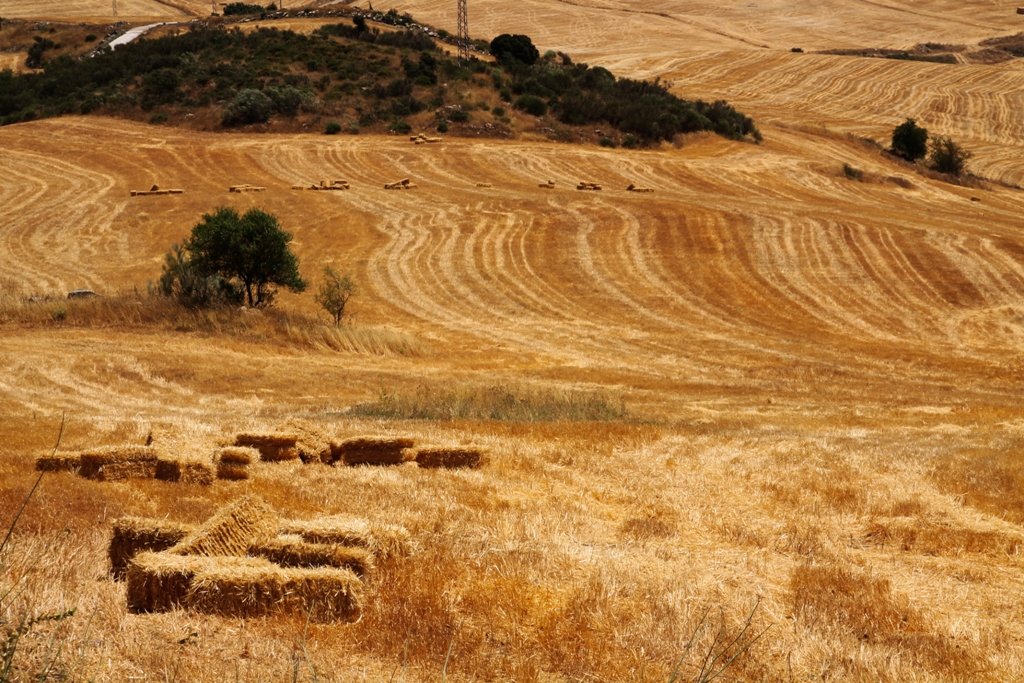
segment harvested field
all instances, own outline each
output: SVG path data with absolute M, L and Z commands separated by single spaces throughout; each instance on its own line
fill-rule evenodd
M 439 681 L 444 661 L 451 681 L 667 681 L 683 655 L 681 680 L 695 677 L 716 633 L 736 637 L 754 607 L 752 633 L 771 626 L 720 680 L 984 683 L 1024 679 L 1024 626 L 1019 618 L 1024 474 L 1015 455 L 1024 445 L 1024 242 L 1022 193 L 993 183 L 961 188 L 918 173 L 846 133 L 882 141 L 906 115 L 972 149 L 971 170 L 1018 185 L 1024 177 L 1020 59 L 991 64 L 937 64 L 816 54 L 829 49 L 908 49 L 929 41 L 978 49 L 982 40 L 1021 31 L 1015 3 L 906 0 L 832 3 L 528 0 L 515 6 L 484 0 L 469 7 L 473 37 L 526 32 L 539 45 L 635 78 L 660 78 L 682 96 L 726 99 L 757 119 L 766 139 L 759 147 L 698 135 L 650 151 L 506 141 L 445 139 L 444 152 L 397 137 L 208 135 L 87 117 L 34 122 L 1 128 L 0 303 L 42 296 L 36 323 L 0 312 L 0 509 L 8 521 L 35 479 L 34 456 L 51 448 L 62 411 L 71 418 L 61 451 L 80 451 L 95 443 L 141 442 L 152 424 L 175 428 L 212 453 L 219 435 L 271 429 L 297 415 L 333 434 L 413 438 L 419 444 L 478 444 L 489 453 L 488 467 L 441 476 L 413 467 L 324 467 L 258 463 L 245 483 L 219 482 L 186 499 L 158 482 L 135 480 L 116 486 L 47 473 L 18 527 L 0 587 L 32 565 L 25 592 L 46 613 L 80 607 L 64 627 L 68 668 L 85 652 L 81 680 L 162 680 L 174 660 L 179 680 L 211 683 L 243 677 L 256 683 L 330 675 L 339 680 Z M 166 248 L 217 205 L 267 208 L 293 233 L 303 275 L 313 283 L 324 265 L 349 267 L 360 287 L 358 319 L 431 342 L 429 352 L 367 357 L 324 349 L 296 351 L 265 340 L 124 323 L 73 327 L 52 317 L 72 288 L 127 293 L 158 276 Z M 377 563 L 357 621 L 340 629 L 309 627 L 307 660 L 295 651 L 303 617 L 239 621 L 175 612 L 126 617 L 121 587 L 105 580 L 109 520 L 127 514 L 201 522 L 241 490 L 257 492 L 288 520 L 279 525 L 306 543 L 339 542 L 369 551 Z M 349 407 L 416 396 L 458 396 L 450 387 L 509 387 L 510 414 L 533 415 L 532 400 L 547 393 L 610 396 L 625 409 L 599 418 L 503 420 L 497 417 L 356 417 Z M 224 582 L 232 615 L 254 595 L 276 595 L 289 580 L 264 568 Z M 454 32 L 453 4 L 439 0 L 382 1 L 374 9 L 398 8 Z M 359 192 L 288 192 L 295 179 L 347 178 Z M 129 189 L 149 187 L 155 177 L 187 194 L 131 201 Z M 431 194 L 383 191 L 385 179 L 415 177 Z M 269 189 L 261 193 L 225 193 L 225 182 L 244 178 Z M 283 294 L 278 305 L 314 312 L 311 295 Z M 387 540 L 417 552 L 403 561 L 385 561 Z M 43 662 L 43 645 L 31 645 L 17 661 Z M 580 177 L 603 185 L 604 192 L 572 192 Z M 844 177 L 844 163 L 864 173 L 862 182 Z
M 162 519 L 152 519 L 132 517 L 124 517 L 114 521 L 108 553 L 113 576 L 117 579 L 123 578 L 131 559 L 142 552 L 161 552 L 174 546 L 194 530 L 195 526 Z

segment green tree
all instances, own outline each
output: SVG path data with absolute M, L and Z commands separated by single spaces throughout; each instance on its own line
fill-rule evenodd
M 250 209 L 241 218 L 233 208 L 220 207 L 214 214 L 205 214 L 202 221 L 193 227 L 191 235 L 185 246 L 193 262 L 200 272 L 210 276 L 217 275 L 225 281 L 237 284 L 250 307 L 270 306 L 276 293 L 275 285 L 297 292 L 305 291 L 307 284 L 299 275 L 297 258 L 288 248 L 293 236 L 281 229 L 276 217 L 259 209 Z
M 222 120 L 222 125 L 227 126 L 242 125 L 267 122 L 274 108 L 274 101 L 261 91 L 254 89 L 243 89 L 224 109 Z
M 218 275 L 211 275 L 202 271 L 185 245 L 173 244 L 170 251 L 166 254 L 162 274 L 158 282 L 160 294 L 174 298 L 179 302 L 189 308 L 207 308 L 218 305 L 241 303 L 241 292 L 229 282 L 224 280 Z
M 314 297 L 317 304 L 333 318 L 336 325 L 340 325 L 345 313 L 346 306 L 351 297 L 357 292 L 357 286 L 348 273 L 342 275 L 329 266 L 324 266 L 324 281 Z
M 490 42 L 490 53 L 500 62 L 507 63 L 520 62 L 527 65 L 534 65 L 541 55 L 528 36 L 516 34 L 501 34 Z
M 932 168 L 940 173 L 951 174 L 959 177 L 966 171 L 966 162 L 974 155 L 961 147 L 949 137 L 939 136 L 931 140 L 929 160 Z
M 909 161 L 914 161 L 926 156 L 928 149 L 928 130 L 917 125 L 914 119 L 908 118 L 905 122 L 896 127 L 893 132 L 891 148 L 893 153 Z

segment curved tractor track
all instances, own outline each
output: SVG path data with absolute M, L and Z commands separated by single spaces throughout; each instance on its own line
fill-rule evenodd
M 138 285 L 158 275 L 163 252 L 204 213 L 218 205 L 265 206 L 292 231 L 304 271 L 313 280 L 324 262 L 354 267 L 371 321 L 394 323 L 458 348 L 492 348 L 496 361 L 600 383 L 623 377 L 641 387 L 666 382 L 751 383 L 782 390 L 798 376 L 805 392 L 815 377 L 840 373 L 846 380 L 818 386 L 838 398 L 882 390 L 896 375 L 928 392 L 955 382 L 965 391 L 1009 399 L 1019 388 L 1014 377 L 989 378 L 1024 335 L 1024 241 L 1019 222 L 1021 196 L 1010 190 L 982 192 L 983 202 L 971 202 L 971 191 L 910 176 L 858 144 L 773 128 L 764 147 L 705 138 L 678 151 L 633 153 L 539 144 L 451 142 L 427 149 L 394 139 L 348 138 L 196 136 L 160 131 L 133 124 L 83 119 L 33 123 L 3 130 L 6 201 L 17 207 L 0 233 L 0 267 L 26 294 L 83 285 L 110 290 Z M 861 184 L 841 177 L 841 163 L 848 162 L 880 178 L 903 174 L 912 190 L 884 181 Z M 296 192 L 289 186 L 334 177 L 348 179 L 354 189 L 341 193 Z M 128 189 L 156 182 L 186 189 L 185 196 L 128 198 Z M 266 194 L 228 195 L 229 183 L 265 184 Z M 419 190 L 384 191 L 383 182 L 412 177 Z M 65 129 L 59 148 L 38 149 L 56 125 Z M 603 192 L 576 192 L 579 179 L 603 182 Z M 624 192 L 630 181 L 657 189 L 647 196 Z M 90 153 L 117 138 L 117 154 Z M 536 187 L 550 178 L 555 191 Z

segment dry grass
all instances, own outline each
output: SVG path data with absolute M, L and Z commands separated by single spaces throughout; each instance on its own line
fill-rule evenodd
M 421 385 L 412 392 L 388 391 L 382 390 L 375 402 L 356 404 L 348 412 L 355 416 L 395 419 L 449 420 L 464 419 L 502 420 L 519 422 L 540 421 L 603 421 L 628 419 L 624 401 L 614 399 L 604 392 L 592 392 L 568 390 L 541 390 L 503 385 L 479 387 L 468 386 L 440 387 Z
M 232 308 L 196 309 L 187 308 L 165 297 L 134 292 L 70 300 L 59 294 L 36 294 L 17 296 L 0 291 L 0 325 L 11 325 L 26 328 L 40 327 L 50 329 L 85 328 L 124 329 L 136 332 L 154 330 L 211 337 L 227 336 L 253 343 L 268 343 L 293 347 L 361 354 L 418 356 L 428 352 L 426 345 L 410 335 L 381 328 L 372 328 L 349 325 L 335 326 L 299 312 L 279 309 L 249 310 Z

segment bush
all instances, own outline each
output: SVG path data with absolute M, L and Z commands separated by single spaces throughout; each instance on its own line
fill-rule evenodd
M 150 124 L 158 124 L 167 122 L 169 116 L 165 113 L 155 113 L 150 118 Z
M 541 98 L 531 95 L 521 95 L 515 102 L 513 106 L 517 109 L 523 110 L 532 115 L 539 117 L 543 116 L 547 113 L 548 107 L 547 103 Z
M 436 128 L 438 132 L 443 133 L 447 133 L 449 130 L 449 125 L 446 120 L 442 119 L 438 123 Z
M 234 2 L 226 5 L 223 10 L 223 16 L 239 15 L 264 14 L 266 10 L 263 6 L 252 4 L 248 4 L 241 2 Z
M 253 89 L 243 89 L 224 110 L 222 121 L 223 126 L 233 126 L 267 122 L 274 108 L 274 101 L 261 91 Z
M 469 113 L 460 109 L 450 112 L 449 117 L 451 121 L 456 122 L 462 123 L 467 122 L 470 118 Z
M 506 111 L 502 106 L 497 106 L 492 109 L 492 114 L 496 117 L 500 118 L 506 115 Z
M 541 55 L 528 36 L 503 34 L 496 37 L 490 44 L 490 53 L 500 62 L 508 64 L 518 62 L 529 66 L 535 64 Z
M 165 256 L 165 263 L 158 284 L 159 292 L 165 296 L 173 298 L 181 304 L 189 308 L 208 308 L 219 305 L 236 304 L 241 301 L 240 292 L 230 283 L 215 274 L 211 275 L 201 270 L 186 245 L 173 244 Z
M 932 140 L 929 159 L 931 167 L 937 172 L 953 175 L 959 177 L 966 171 L 966 163 L 974 154 L 962 148 L 949 137 L 939 136 Z
M 97 40 L 97 36 L 94 34 L 90 33 L 85 36 L 85 42 L 94 42 Z
M 315 296 L 316 303 L 333 318 L 336 325 L 340 325 L 345 313 L 346 304 L 358 289 L 350 274 L 341 275 L 328 266 L 324 266 L 324 281 Z
M 304 98 L 302 92 L 291 86 L 284 86 L 267 88 L 266 93 L 269 96 L 273 103 L 275 111 L 289 117 L 296 116 Z
M 892 135 L 891 151 L 898 156 L 912 162 L 925 156 L 927 152 L 928 131 L 917 125 L 914 119 L 908 117 L 905 122 L 895 128 Z
M 600 147 L 613 148 L 616 146 L 615 142 L 609 138 L 603 136 L 599 141 Z
M 212 214 L 204 215 L 202 221 L 194 226 L 190 237 L 184 245 L 188 263 L 200 277 L 218 277 L 222 282 L 230 283 L 245 295 L 249 307 L 270 306 L 276 293 L 273 285 L 282 286 L 292 291 L 301 292 L 307 287 L 298 273 L 298 260 L 289 248 L 292 236 L 281 229 L 276 217 L 259 209 L 251 209 L 240 217 L 234 209 L 222 207 Z
M 325 130 L 325 134 L 330 135 L 335 135 L 341 132 L 342 128 L 340 124 L 336 121 L 332 121 L 327 123 Z
M 390 124 L 389 129 L 397 133 L 402 134 L 408 134 L 412 129 L 411 125 L 404 121 L 397 120 Z
M 630 134 L 624 137 L 622 141 L 622 146 L 629 149 L 635 149 L 638 145 L 638 141 L 636 136 Z

